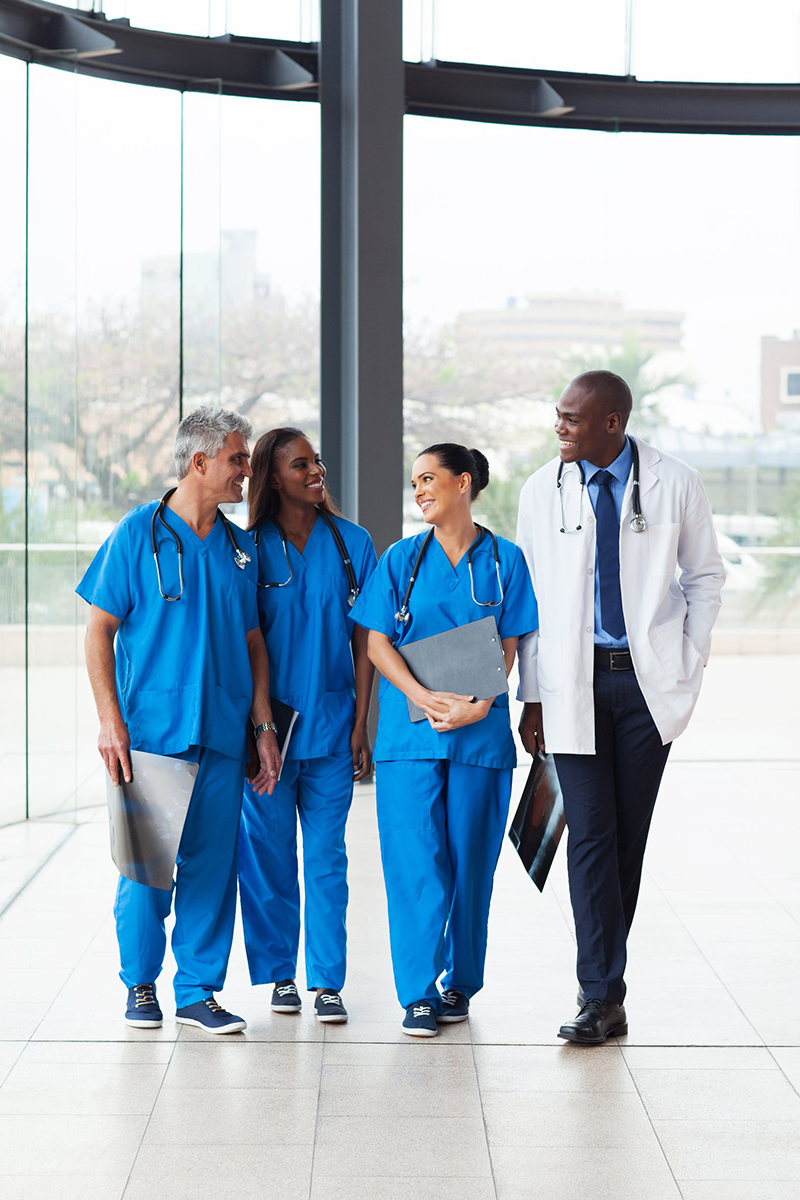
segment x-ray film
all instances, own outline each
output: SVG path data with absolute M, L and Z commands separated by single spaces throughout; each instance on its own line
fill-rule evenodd
M 187 811 L 198 770 L 198 764 L 170 757 L 134 750 L 130 754 L 133 777 L 131 783 L 122 782 L 116 788 L 106 773 L 106 786 L 112 859 L 122 875 L 136 882 L 163 890 L 171 890 L 174 870 Z
M 552 756 L 538 752 L 534 760 L 520 802 L 511 824 L 508 835 L 519 855 L 526 870 L 538 889 L 542 891 L 565 827 L 563 798 Z

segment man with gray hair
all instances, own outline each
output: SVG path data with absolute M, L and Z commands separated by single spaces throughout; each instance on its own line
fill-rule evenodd
M 90 605 L 86 638 L 86 662 L 100 721 L 99 751 L 114 784 L 131 779 L 131 748 L 197 763 L 198 769 L 181 839 L 173 891 L 163 891 L 120 876 L 114 908 L 121 961 L 120 977 L 129 990 L 125 1022 L 134 1028 L 151 1029 L 163 1024 L 155 989 L 166 947 L 165 923 L 175 895 L 175 923 L 171 945 L 177 966 L 174 982 L 177 1021 L 218 1035 L 243 1030 L 247 1023 L 219 1005 L 212 994 L 223 986 L 233 934 L 236 897 L 236 849 L 243 783 L 247 714 L 255 725 L 260 769 L 252 783 L 260 794 L 272 792 L 281 766 L 269 702 L 268 662 L 258 620 L 256 551 L 250 535 L 232 526 L 217 506 L 241 502 L 244 480 L 251 476 L 247 441 L 253 430 L 242 415 L 204 406 L 181 420 L 173 447 L 179 483 L 158 500 L 134 509 L 119 522 L 96 556 L 76 590 Z

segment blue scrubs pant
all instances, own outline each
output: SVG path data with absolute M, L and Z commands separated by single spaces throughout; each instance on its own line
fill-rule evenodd
M 398 999 L 403 1007 L 423 999 L 440 1012 L 443 1003 L 436 984 L 443 972 L 442 988 L 454 988 L 470 999 L 483 985 L 489 911 L 494 875 L 504 835 L 510 799 L 512 771 L 464 764 L 446 760 L 381 761 L 377 766 L 377 808 L 381 850 L 387 896 L 392 958 Z
M 593 755 L 557 754 L 553 755 L 563 795 L 568 835 L 568 875 L 577 939 L 577 976 L 586 997 L 622 1003 L 625 996 L 626 943 L 636 908 L 648 831 L 670 746 L 662 743 L 633 670 L 621 671 L 595 665 L 594 702 L 597 753 Z
M 199 764 L 178 853 L 176 881 L 171 892 L 154 888 L 120 877 L 114 909 L 121 960 L 120 978 L 129 987 L 156 980 L 161 972 L 166 945 L 165 921 L 175 898 L 175 921 L 171 946 L 177 965 L 174 986 L 177 1009 L 203 1000 L 224 985 L 234 928 L 236 896 L 236 849 L 241 806 L 241 784 L 244 768 L 242 758 L 231 758 L 205 747 L 194 747 L 186 753 L 174 756 Z
M 239 884 L 245 943 L 252 984 L 259 985 L 296 977 L 300 926 L 300 899 L 297 850 L 297 817 L 302 828 L 305 901 L 304 926 L 307 988 L 342 989 L 346 970 L 346 914 L 348 895 L 345 827 L 353 796 L 353 757 L 349 751 L 334 755 L 286 762 L 272 796 L 259 796 L 246 784 L 239 849 Z

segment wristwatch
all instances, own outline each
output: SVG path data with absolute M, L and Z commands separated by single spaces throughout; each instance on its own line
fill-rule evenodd
M 270 721 L 271 722 L 264 722 L 254 727 L 254 736 L 256 740 L 261 733 L 269 731 L 273 732 L 277 736 L 278 731 L 277 726 L 274 722 Z

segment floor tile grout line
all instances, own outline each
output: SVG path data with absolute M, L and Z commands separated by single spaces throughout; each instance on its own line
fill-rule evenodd
M 314 1170 L 317 1139 L 319 1127 L 321 1100 L 321 1089 L 328 1029 L 324 1027 L 321 1045 L 320 1066 L 317 1093 L 317 1104 L 315 1116 L 314 1139 L 313 1138 L 309 1182 L 308 1198 L 311 1200 L 313 1188 Z
M 179 1039 L 177 1038 L 172 1043 L 172 1049 L 166 1063 L 162 1079 L 153 1102 L 147 1121 L 138 1145 L 119 1200 L 124 1200 L 124 1195 L 128 1188 L 151 1121 L 156 1106 L 160 1097 Z
M 674 1170 L 654 1124 L 653 1120 L 630 1065 L 626 1059 L 621 1045 L 617 1044 L 620 1056 L 630 1077 L 646 1117 L 666 1164 L 675 1184 L 678 1194 L 683 1200 L 684 1194 Z
M 781 1073 L 781 1074 L 795 1093 L 800 1097 L 800 1088 L 798 1088 L 778 1061 L 773 1052 L 773 1047 L 767 1045 L 766 1047 L 767 1051 Z
M 767 1048 L 766 1041 L 756 1028 L 739 1003 L 722 977 L 707 956 L 700 945 L 653 876 L 648 871 L 648 877 L 659 894 L 697 950 L 703 960 L 731 999 L 743 1018 L 751 1028 L 763 1047 Z
M 475 1051 L 475 1043 L 472 1034 L 472 1030 L 468 1022 L 469 1044 L 471 1049 L 473 1065 L 483 1127 L 492 1183 L 492 1187 L 496 1200 L 498 1195 L 494 1166 L 484 1108 L 477 1061 Z

